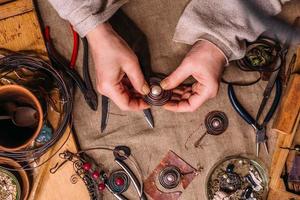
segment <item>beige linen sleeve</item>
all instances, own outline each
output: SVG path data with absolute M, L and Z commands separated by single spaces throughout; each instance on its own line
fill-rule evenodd
M 129 0 L 49 0 L 49 1 L 59 14 L 63 18 L 69 21 L 73 26 L 80 36 L 83 37 L 91 30 L 97 26 L 97 25 L 106 21 L 124 4 Z
M 227 58 L 227 61 L 235 60 L 243 57 L 245 53 L 245 40 L 250 41 L 254 41 L 260 34 L 266 30 L 268 26 L 267 24 L 270 16 L 278 14 L 282 8 L 282 4 L 289 0 L 210 0 L 192 0 L 185 9 L 180 19 L 176 28 L 173 40 L 183 43 L 192 44 L 199 40 L 207 40 L 213 43 L 220 48 Z

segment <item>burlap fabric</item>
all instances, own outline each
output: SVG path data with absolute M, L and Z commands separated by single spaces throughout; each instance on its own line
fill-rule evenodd
M 122 112 L 111 102 L 109 123 L 105 133 L 100 134 L 101 103 L 97 112 L 93 112 L 86 104 L 81 93 L 77 91 L 75 100 L 74 117 L 74 124 L 81 149 L 101 145 L 126 145 L 130 147 L 142 170 L 143 176 L 147 177 L 169 150 L 174 151 L 195 168 L 204 168 L 180 197 L 185 200 L 205 200 L 205 185 L 206 177 L 211 167 L 220 159 L 230 155 L 239 154 L 255 154 L 255 139 L 253 129 L 238 116 L 231 106 L 228 98 L 226 85 L 221 84 L 218 96 L 204 105 L 194 113 L 174 113 L 166 111 L 158 107 L 152 109 L 155 122 L 155 129 L 150 129 L 144 119 L 142 112 Z M 153 70 L 158 72 L 169 73 L 175 69 L 180 63 L 190 46 L 173 42 L 172 39 L 177 22 L 188 0 L 132 0 L 123 7 L 125 11 L 147 35 L 150 45 Z M 50 25 L 55 44 L 62 54 L 69 58 L 72 48 L 72 37 L 68 23 L 60 19 L 55 11 L 46 0 L 39 0 L 38 4 L 43 22 Z M 205 132 L 204 119 L 207 113 L 213 110 L 220 110 L 225 112 L 229 119 L 229 127 L 223 135 L 217 136 L 207 136 L 203 141 L 203 148 L 194 148 L 193 143 Z M 247 88 L 236 88 L 238 97 L 252 115 L 256 114 L 262 95 L 262 89 L 266 83 L 261 83 Z M 285 5 L 283 15 L 290 22 L 299 14 L 300 8 L 299 2 L 294 1 Z M 109 153 L 93 152 L 90 154 L 98 161 L 104 163 L 108 169 L 118 169 Z M 234 68 L 229 66 L 226 70 L 226 78 L 254 78 L 255 75 L 242 74 Z M 271 155 L 267 156 L 262 148 L 261 159 L 268 167 L 271 160 Z M 276 136 L 268 132 L 270 149 L 272 153 Z M 77 67 L 79 71 L 82 63 L 82 51 L 80 51 Z M 126 194 L 129 199 L 136 199 L 135 191 Z M 105 193 L 104 200 L 115 199 L 111 194 Z M 91 63 L 91 72 L 93 69 L 93 63 Z

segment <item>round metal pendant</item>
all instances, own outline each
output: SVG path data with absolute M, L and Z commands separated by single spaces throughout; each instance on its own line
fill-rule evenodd
M 181 179 L 181 175 L 180 171 L 177 167 L 173 166 L 170 166 L 165 168 L 160 172 L 159 177 L 159 181 L 162 187 L 166 188 L 167 189 L 172 189 L 177 187 Z
M 112 191 L 118 194 L 120 194 L 126 191 L 127 191 L 128 188 L 130 184 L 130 180 L 128 176 L 124 171 L 120 170 L 113 172 L 110 176 L 108 180 L 108 184 Z
M 215 135 L 219 135 L 223 133 L 227 128 L 228 126 L 228 119 L 225 113 L 220 111 L 213 111 L 209 113 L 208 113 L 205 119 L 205 124 L 207 131 L 208 134 Z
M 170 90 L 163 90 L 160 85 L 160 83 L 162 79 L 157 77 L 151 77 L 149 81 L 150 91 L 150 92 L 148 95 L 144 96 L 144 101 L 151 105 L 156 106 L 161 106 L 165 104 L 171 97 L 172 93 Z

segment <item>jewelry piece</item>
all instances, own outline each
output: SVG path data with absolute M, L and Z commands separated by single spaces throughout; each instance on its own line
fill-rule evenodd
M 159 177 L 159 181 L 162 186 L 167 189 L 172 189 L 177 187 L 180 182 L 181 178 L 181 173 L 179 168 L 175 166 L 169 166 L 165 168 L 160 172 L 158 179 Z
M 160 83 L 162 79 L 157 77 L 151 77 L 149 81 L 150 88 L 150 92 L 148 95 L 144 96 L 144 101 L 151 105 L 156 106 L 161 106 L 167 103 L 167 101 L 169 101 L 172 95 L 172 92 L 169 90 L 163 90 L 160 85 Z

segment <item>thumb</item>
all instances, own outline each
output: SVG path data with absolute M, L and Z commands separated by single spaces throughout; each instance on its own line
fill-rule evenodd
M 180 85 L 183 82 L 191 75 L 191 71 L 189 69 L 186 65 L 181 64 L 178 68 L 162 81 L 161 82 L 161 86 L 164 90 L 168 90 L 173 89 Z
M 124 71 L 128 77 L 131 83 L 135 90 L 136 90 L 140 93 L 144 95 L 147 95 L 150 91 L 150 89 L 147 83 L 144 78 L 144 76 L 138 63 L 139 62 L 133 62 L 123 68 Z

